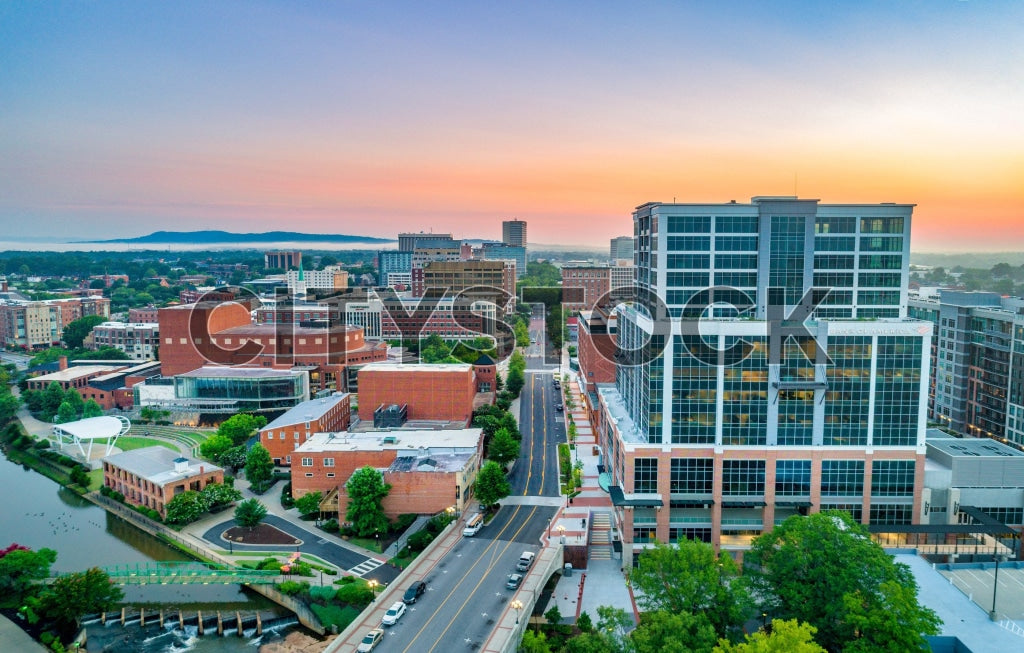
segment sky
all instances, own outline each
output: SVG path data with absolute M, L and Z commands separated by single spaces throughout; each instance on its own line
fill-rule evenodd
M 1010 0 L 675 2 L 470 1 L 354 2 L 179 1 L 170 3 L 104 2 L 0 2 L 0 241 L 6 236 L 123 237 L 161 230 L 297 231 L 394 237 L 398 231 L 449 231 L 462 238 L 501 238 L 501 219 L 526 219 L 531 243 L 607 246 L 608 238 L 632 233 L 631 211 L 644 202 L 744 202 L 757 195 L 796 195 L 829 203 L 916 203 L 911 247 L 916 251 L 1024 251 L 1024 3 Z

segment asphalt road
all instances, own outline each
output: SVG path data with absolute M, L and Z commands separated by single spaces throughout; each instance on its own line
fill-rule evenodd
M 542 496 L 555 497 L 559 495 L 557 456 L 557 444 L 565 441 L 565 431 L 561 414 L 555 408 L 555 403 L 562 403 L 560 391 L 553 386 L 553 375 L 531 371 L 526 373 L 524 387 L 520 397 L 520 430 L 522 434 L 521 456 L 510 478 L 513 496 Z
M 539 551 L 538 538 L 555 512 L 555 508 L 522 505 L 503 507 L 495 518 L 474 537 L 462 539 L 426 578 L 427 591 L 396 625 L 386 629 L 383 650 L 407 653 L 423 653 L 479 650 L 491 634 L 497 619 L 515 593 L 505 587 L 508 575 L 514 572 L 517 560 L 524 551 Z

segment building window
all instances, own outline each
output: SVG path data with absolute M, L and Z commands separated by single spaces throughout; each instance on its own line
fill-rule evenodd
M 671 458 L 670 493 L 698 494 L 711 494 L 713 490 L 713 459 L 707 458 Z
M 325 458 L 323 461 L 323 466 L 328 467 L 333 467 L 335 463 L 335 459 L 332 457 L 328 457 L 330 458 Z
M 822 511 L 832 510 L 843 511 L 847 512 L 855 522 L 862 523 L 863 508 L 862 504 L 858 503 L 855 504 L 851 503 L 822 503 L 820 507 Z
M 725 460 L 723 466 L 722 495 L 733 496 L 763 495 L 765 490 L 765 460 Z
M 633 493 L 657 493 L 657 458 L 637 458 L 634 462 L 635 465 Z
M 293 435 L 294 440 L 299 440 L 299 434 L 298 432 L 294 432 Z
M 311 478 L 315 475 L 312 473 L 305 473 L 305 477 L 310 478 Z
M 872 504 L 870 511 L 870 523 L 875 524 L 900 525 L 910 524 L 912 520 L 913 505 L 908 504 Z
M 822 462 L 821 494 L 831 496 L 859 496 L 863 495 L 864 477 L 864 462 L 857 460 L 826 460 Z
M 335 473 L 331 472 L 332 473 L 327 473 L 326 476 L 328 478 L 333 478 L 335 477 Z
M 811 475 L 811 460 L 780 460 L 776 463 L 775 486 L 775 496 L 806 496 L 810 495 Z
M 657 529 L 648 527 L 637 527 L 633 529 L 633 543 L 648 543 L 655 539 Z
M 914 460 L 873 460 L 872 465 L 872 472 L 871 493 L 872 497 L 890 497 L 894 496 L 907 497 L 913 496 L 914 480 Z

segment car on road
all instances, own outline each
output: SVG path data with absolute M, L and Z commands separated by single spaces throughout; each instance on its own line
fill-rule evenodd
M 527 571 L 533 564 L 536 554 L 529 551 L 524 551 L 519 559 L 516 567 L 518 571 Z
M 561 412 L 562 412 L 564 408 L 562 403 L 556 403 L 554 407 L 556 411 Z
M 369 653 L 375 649 L 383 639 L 384 631 L 378 628 L 370 631 L 365 635 L 356 649 L 357 653 Z
M 416 581 L 407 589 L 403 597 L 403 602 L 406 604 L 411 604 L 416 603 L 417 599 L 425 592 L 426 584 L 424 581 Z
M 405 603 L 399 601 L 392 604 L 382 619 L 382 625 L 389 626 L 395 625 L 398 621 L 406 612 L 406 607 Z
M 509 575 L 506 584 L 506 588 L 514 590 L 518 588 L 522 581 L 524 575 L 516 573 L 514 573 Z

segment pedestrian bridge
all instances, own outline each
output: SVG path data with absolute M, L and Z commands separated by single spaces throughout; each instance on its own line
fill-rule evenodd
M 124 565 L 119 565 L 100 568 L 110 576 L 112 584 L 120 585 L 213 584 L 272 584 L 281 580 L 281 574 L 275 570 L 255 570 L 246 568 L 196 562 L 153 562 Z

